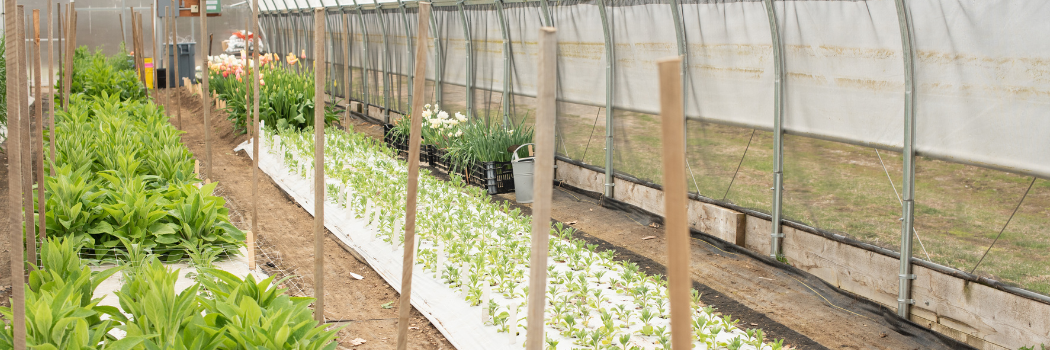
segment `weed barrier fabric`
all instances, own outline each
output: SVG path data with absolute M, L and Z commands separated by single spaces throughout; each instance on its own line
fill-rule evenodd
M 438 329 L 457 350 L 518 349 L 524 338 L 524 331 L 519 337 L 513 345 L 506 334 L 495 332 L 494 326 L 485 326 L 481 320 L 480 309 L 468 306 L 458 292 L 449 288 L 431 273 L 416 264 L 413 274 L 413 292 L 411 298 L 412 305 Z M 389 285 L 400 293 L 402 261 L 402 250 L 400 246 L 393 246 L 376 237 L 376 229 L 369 227 L 365 219 L 359 219 L 348 215 L 349 210 L 329 202 L 326 206 L 325 227 L 337 238 L 360 254 L 366 261 Z M 313 216 L 313 204 L 312 179 L 305 179 L 289 171 L 278 157 L 270 153 L 270 145 L 262 141 L 259 146 L 260 155 L 259 166 L 262 171 L 271 177 L 274 182 L 309 213 Z M 254 159 L 251 142 L 246 141 L 233 150 L 243 151 Z

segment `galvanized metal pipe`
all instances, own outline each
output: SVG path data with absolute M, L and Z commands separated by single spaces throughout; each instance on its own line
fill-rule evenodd
M 407 102 L 407 106 L 412 106 L 413 92 L 413 87 L 414 65 L 415 61 L 412 57 L 412 49 L 414 49 L 412 32 L 410 27 L 405 4 L 402 0 L 398 0 L 399 10 L 401 15 L 407 42 L 406 50 L 406 54 L 408 66 L 408 77 L 407 81 L 408 87 L 407 91 L 408 95 Z M 409 111 L 409 113 L 416 113 L 416 111 Z
M 914 210 L 915 156 L 914 147 L 915 125 L 914 110 L 915 106 L 914 95 L 914 82 L 913 49 L 911 41 L 911 35 L 910 20 L 906 6 L 903 0 L 895 0 L 897 14 L 899 22 L 902 44 L 905 79 L 904 104 L 903 179 L 901 245 L 898 300 L 898 315 L 908 320 L 910 312 L 910 305 L 914 304 L 911 294 L 911 285 L 916 276 L 912 272 L 912 237 L 914 225 Z
M 375 12 L 382 31 L 382 40 L 383 48 L 381 51 L 383 59 L 383 65 L 382 70 L 383 78 L 384 110 L 383 114 L 385 123 L 390 123 L 390 95 L 391 91 L 390 86 L 390 75 L 388 70 L 391 63 L 389 56 L 388 35 L 384 19 L 383 21 L 382 10 L 377 1 L 378 0 L 373 0 L 376 7 Z
M 553 27 L 553 23 L 552 16 L 548 7 L 547 0 L 540 0 L 541 8 L 542 13 L 543 11 L 544 26 Z
M 606 61 L 606 104 L 605 108 L 606 118 L 605 175 L 604 196 L 614 198 L 614 177 L 613 158 L 614 146 L 613 119 L 614 111 L 613 107 L 614 87 L 614 50 L 609 21 L 605 4 L 605 0 L 598 0 L 598 5 L 602 23 L 605 43 Z
M 512 76 L 511 71 L 511 44 L 509 35 L 509 31 L 503 9 L 503 0 L 496 0 L 495 3 L 500 27 L 501 37 L 503 41 L 503 69 L 504 75 L 503 80 L 502 95 L 501 99 L 502 103 L 501 107 L 503 120 L 503 128 L 509 128 L 512 124 L 509 115 L 511 99 L 510 89 Z
M 357 4 L 356 0 L 355 1 L 355 7 L 358 17 L 358 21 L 362 31 L 363 43 L 362 53 L 361 51 L 362 59 L 363 96 L 364 104 L 363 102 L 364 113 L 367 117 L 369 114 L 369 107 L 370 103 L 368 83 L 368 73 L 370 60 L 368 56 L 368 33 L 367 28 L 364 22 L 364 17 L 362 11 L 362 6 Z
M 435 104 L 441 105 L 443 94 L 442 83 L 442 78 L 444 70 L 444 62 L 441 47 L 439 27 L 435 17 L 436 10 L 430 13 L 430 21 L 432 26 L 431 31 L 433 35 L 435 43 L 435 67 L 434 71 L 435 77 Z
M 782 125 L 783 111 L 784 65 L 784 59 L 782 51 L 782 41 L 780 36 L 775 8 L 772 0 L 764 0 L 771 32 L 774 61 L 774 124 L 773 128 L 774 140 L 774 181 L 772 207 L 772 228 L 770 257 L 779 258 L 782 254 L 781 242 L 784 236 L 782 229 L 783 165 L 783 129 Z
M 474 78 L 473 51 L 472 38 L 469 23 L 464 11 L 463 5 L 464 0 L 457 1 L 457 9 L 460 16 L 466 44 L 466 94 L 466 114 L 468 118 L 475 119 L 474 106 Z

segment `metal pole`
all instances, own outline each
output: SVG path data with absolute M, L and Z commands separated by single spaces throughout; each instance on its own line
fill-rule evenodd
M 390 115 L 390 80 L 389 67 L 391 63 L 389 55 L 388 36 L 380 5 L 377 0 L 373 0 L 375 7 L 376 16 L 381 28 L 383 49 L 381 51 L 383 58 L 382 62 L 383 66 L 382 72 L 383 76 L 384 111 L 383 113 L 385 122 L 389 124 L 390 120 L 389 113 Z
M 781 240 L 784 236 L 781 225 L 782 219 L 783 167 L 783 132 L 782 123 L 783 113 L 782 109 L 783 103 L 782 99 L 784 84 L 783 74 L 784 62 L 782 51 L 782 44 L 779 32 L 776 14 L 773 4 L 773 0 L 764 0 L 771 33 L 774 58 L 774 124 L 773 128 L 774 140 L 774 185 L 773 190 L 771 247 L 770 256 L 776 259 L 782 255 Z
M 915 160 L 914 143 L 915 125 L 914 110 L 915 106 L 914 93 L 914 81 L 913 50 L 911 40 L 910 18 L 903 0 L 895 0 L 902 42 L 905 76 L 905 92 L 903 162 L 903 182 L 901 248 L 899 276 L 898 315 L 908 320 L 910 311 L 910 305 L 915 302 L 911 297 L 911 285 L 916 276 L 912 272 L 911 260 L 912 254 L 912 238 L 914 223 L 914 204 Z
M 413 39 L 412 32 L 410 27 L 405 4 L 402 0 L 398 0 L 400 14 L 401 14 L 405 32 L 405 36 L 407 41 L 406 54 L 409 59 L 406 60 L 408 64 L 408 77 L 407 81 L 408 87 L 407 91 L 408 95 L 407 102 L 408 106 L 412 106 L 413 92 L 414 67 L 415 61 L 412 57 L 411 52 L 414 47 L 413 44 Z M 415 111 L 408 110 L 408 113 L 415 113 Z
M 544 26 L 549 27 L 554 27 L 552 17 L 546 0 L 540 0 L 541 8 L 542 13 L 543 11 L 544 21 Z M 603 7 L 604 5 L 599 4 Z M 603 12 L 603 17 L 604 15 L 604 9 Z
M 358 22 L 361 27 L 363 40 L 362 45 L 363 45 L 361 54 L 362 56 L 362 68 L 363 98 L 364 115 L 368 116 L 370 115 L 369 111 L 370 99 L 369 100 L 368 75 L 370 60 L 368 56 L 368 32 L 364 21 L 364 17 L 362 11 L 362 6 L 355 1 L 355 8 L 358 15 Z
M 441 47 L 439 27 L 435 17 L 436 10 L 430 13 L 430 21 L 432 26 L 431 31 L 433 34 L 435 45 L 435 104 L 440 105 L 442 102 L 443 93 L 442 82 L 442 78 L 444 70 L 444 62 Z
M 468 118 L 475 119 L 474 106 L 474 74 L 472 40 L 469 23 L 463 8 L 464 4 L 464 0 L 457 1 L 457 9 L 460 16 L 466 42 L 466 92 L 466 113 Z M 486 124 L 488 123 L 486 117 Z
M 503 122 L 504 128 L 509 128 L 511 124 L 509 114 L 511 99 L 510 92 L 512 75 L 511 72 L 511 45 L 509 33 L 503 8 L 503 0 L 495 0 L 503 45 L 503 70 L 504 74 L 503 81 L 502 100 Z
M 613 156 L 614 148 L 613 119 L 614 111 L 613 107 L 614 87 L 614 50 L 608 18 L 605 4 L 605 0 L 598 0 L 598 4 L 601 18 L 605 41 L 606 61 L 607 61 L 606 70 L 606 136 L 605 159 L 605 176 L 604 197 L 614 198 L 614 181 Z

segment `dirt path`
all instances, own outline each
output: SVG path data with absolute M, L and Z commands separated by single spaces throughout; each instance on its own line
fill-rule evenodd
M 389 309 L 382 308 L 384 304 L 397 300 L 399 295 L 367 265 L 357 260 L 340 246 L 338 241 L 329 236 L 325 242 L 326 319 L 331 320 L 348 320 L 350 325 L 340 334 L 341 346 L 356 349 L 394 349 L 396 340 L 397 302 Z M 294 293 L 313 297 L 313 217 L 291 200 L 264 174 L 260 174 L 259 189 L 259 217 L 261 248 L 278 258 L 273 267 L 263 267 L 271 272 L 285 272 L 299 276 L 285 285 Z M 249 229 L 251 217 L 251 186 L 252 162 L 244 153 L 234 153 L 233 148 L 247 139 L 246 135 L 236 134 L 224 113 L 213 110 L 211 114 L 213 166 L 211 179 L 220 183 L 216 193 L 226 198 L 232 220 L 242 229 Z M 205 149 L 200 99 L 196 96 L 186 96 L 184 92 L 182 120 L 184 133 L 181 140 L 203 162 Z M 452 349 L 451 344 L 420 314 L 413 309 L 409 343 L 411 349 Z M 356 346 L 349 344 L 354 338 L 362 338 L 368 342 Z M 364 276 L 360 281 L 352 278 L 350 272 Z M 177 121 L 172 117 L 172 123 L 178 127 Z M 174 105 L 168 109 L 174 114 Z

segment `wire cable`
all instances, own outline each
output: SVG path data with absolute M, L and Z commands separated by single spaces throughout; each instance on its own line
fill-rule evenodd
M 739 162 L 735 172 L 734 173 L 730 183 L 722 199 L 723 203 L 725 201 L 730 191 L 732 186 L 746 156 L 746 154 L 752 141 L 756 131 L 757 130 L 753 129 L 747 145 Z
M 884 163 L 880 153 L 879 153 L 878 149 L 874 149 L 881 163 L 885 173 L 898 200 L 901 206 L 903 206 L 903 202 L 901 196 L 897 191 L 896 187 L 889 173 L 887 168 Z M 920 245 L 920 246 L 927 258 L 927 261 L 934 262 L 929 254 L 926 249 L 916 229 L 913 226 L 913 231 Z
M 601 111 L 602 107 L 598 107 L 598 112 L 596 112 L 596 115 L 595 120 L 592 126 L 592 130 L 588 139 L 588 143 L 586 145 L 585 150 L 583 154 L 583 157 L 581 157 L 581 161 L 586 162 L 586 155 L 588 151 L 589 147 L 589 145 L 593 137 L 593 133 L 596 127 L 596 124 Z M 606 127 L 609 128 L 608 124 Z
M 1033 186 L 1037 178 L 1033 176 L 1033 179 L 1015 208 L 995 239 L 982 256 L 978 262 L 970 272 L 970 274 L 973 274 L 977 267 L 982 263 L 984 259 L 992 248 L 996 243 L 1003 233 L 1019 209 L 1028 194 Z

